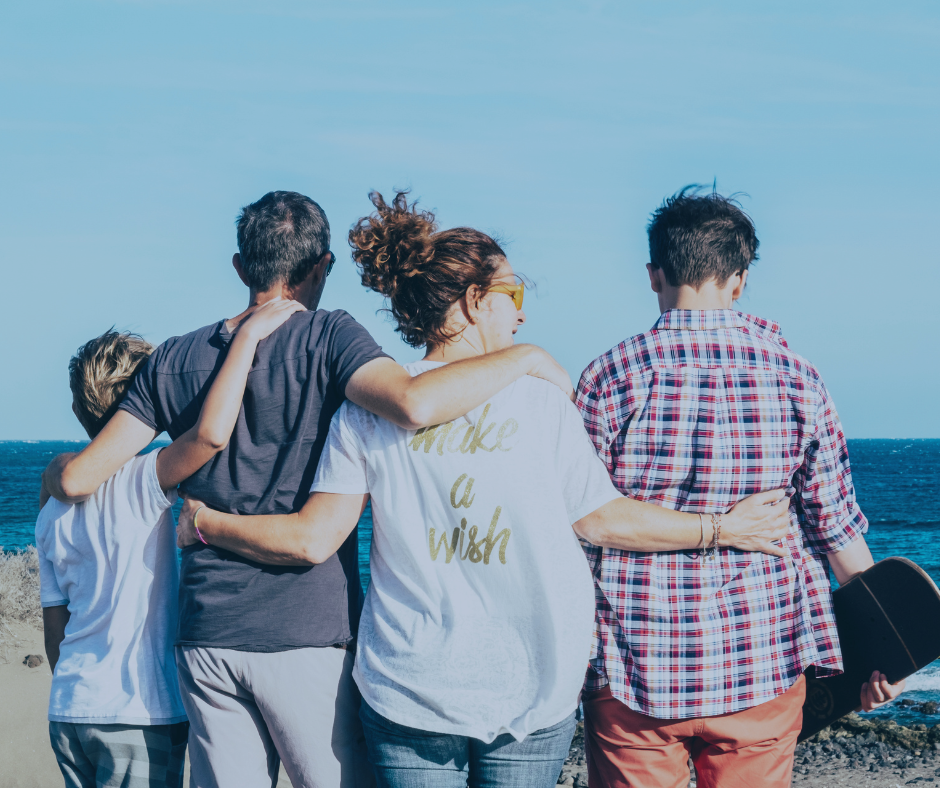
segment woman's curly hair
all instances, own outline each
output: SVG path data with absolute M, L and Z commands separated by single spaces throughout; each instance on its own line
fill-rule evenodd
M 377 191 L 371 191 L 369 197 L 376 210 L 372 214 L 359 220 L 349 233 L 352 256 L 359 269 L 362 284 L 388 298 L 392 315 L 405 342 L 415 348 L 440 345 L 454 337 L 446 331 L 446 322 L 452 306 L 474 285 L 484 290 L 492 284 L 505 254 L 499 244 L 489 236 L 471 228 L 460 227 L 439 232 L 434 213 L 417 209 L 416 203 L 408 204 L 406 191 L 398 191 L 389 205 Z

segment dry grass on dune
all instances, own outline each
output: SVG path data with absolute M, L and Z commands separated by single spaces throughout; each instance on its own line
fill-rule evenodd
M 41 628 L 42 622 L 39 589 L 39 576 L 38 557 L 36 548 L 32 546 L 23 551 L 8 552 L 0 549 L 0 645 L 16 638 L 12 628 L 22 624 Z

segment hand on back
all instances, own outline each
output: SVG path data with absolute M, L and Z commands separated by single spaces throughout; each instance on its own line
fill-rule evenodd
M 200 501 L 187 498 L 184 502 L 179 518 L 177 528 L 177 548 L 182 549 L 202 541 L 199 537 L 195 529 L 194 517 L 199 508 L 206 506 Z
M 565 369 L 548 353 L 540 348 L 533 346 L 536 352 L 531 366 L 528 375 L 545 380 L 559 387 L 569 399 L 574 400 L 574 389 L 570 377 Z
M 253 311 L 250 316 L 241 323 L 237 330 L 237 336 L 243 336 L 252 341 L 258 342 L 267 337 L 288 320 L 293 313 L 300 311 L 305 311 L 305 307 L 297 301 L 284 299 L 279 297 L 263 303 Z
M 785 538 L 790 525 L 789 512 L 789 500 L 784 489 L 780 489 L 757 494 L 744 499 L 734 506 L 721 520 L 720 546 L 731 547 L 744 551 L 761 552 L 781 557 L 785 556 L 788 552 L 778 543 Z M 705 529 L 706 547 L 710 544 L 712 529 L 706 515 Z

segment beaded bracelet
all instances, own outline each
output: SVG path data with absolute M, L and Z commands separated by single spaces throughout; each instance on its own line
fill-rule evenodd
M 713 530 L 713 535 L 712 558 L 713 560 L 717 558 L 718 552 L 720 533 L 721 514 L 717 513 L 712 513 L 711 515 Z
M 196 533 L 200 541 L 204 544 L 208 546 L 208 542 L 205 540 L 198 527 L 197 518 L 199 513 L 205 506 L 203 505 L 198 508 L 195 513 L 193 517 L 193 526 Z

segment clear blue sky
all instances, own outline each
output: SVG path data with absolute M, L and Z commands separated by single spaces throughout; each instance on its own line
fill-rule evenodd
M 576 376 L 597 354 L 654 323 L 658 310 L 646 279 L 646 219 L 662 198 L 688 183 L 717 181 L 720 192 L 743 191 L 761 241 L 761 255 L 740 308 L 780 321 L 791 345 L 821 368 L 851 437 L 940 437 L 936 231 L 940 209 L 940 9 L 935 2 L 526 2 L 52 2 L 6 3 L 0 33 L 0 224 L 4 303 L 0 315 L 0 439 L 82 438 L 70 410 L 66 363 L 78 345 L 114 324 L 159 341 L 242 311 L 248 294 L 230 269 L 238 208 L 272 189 L 300 190 L 320 202 L 330 218 L 338 262 L 321 305 L 348 309 L 401 361 L 415 358 L 376 311 L 382 302 L 359 286 L 345 240 L 349 226 L 369 209 L 367 191 L 409 186 L 446 226 L 465 224 L 502 235 L 514 266 L 539 283 L 519 339 L 544 345 Z

